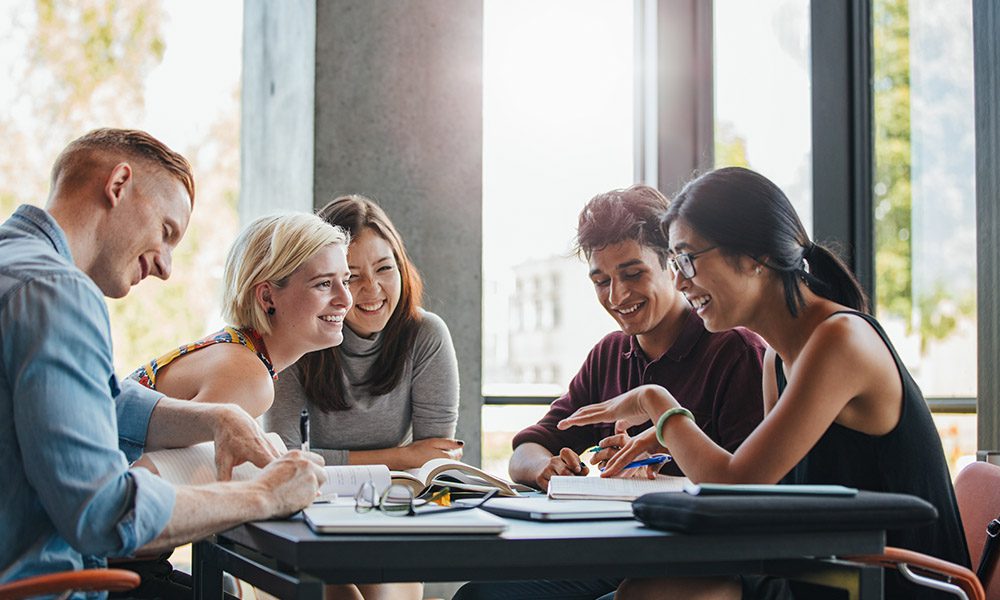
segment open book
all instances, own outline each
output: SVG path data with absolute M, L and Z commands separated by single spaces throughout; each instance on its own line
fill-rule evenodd
M 431 488 L 436 486 L 475 492 L 487 492 L 495 487 L 501 496 L 518 496 L 519 492 L 532 491 L 530 487 L 515 483 L 484 471 L 478 468 L 459 461 L 445 458 L 439 458 L 428 461 L 418 469 L 391 472 L 392 483 L 404 485 L 412 489 L 415 496 L 419 496 Z
M 392 484 L 406 485 L 418 496 L 433 486 L 448 486 L 454 489 L 482 492 L 497 488 L 503 496 L 517 496 L 519 491 L 529 491 L 528 487 L 516 484 L 459 461 L 441 458 L 428 461 L 421 468 L 409 471 L 391 471 L 384 465 L 344 465 L 326 466 L 327 481 L 320 490 L 322 501 L 344 496 L 352 499 L 364 482 L 371 481 L 379 494 Z M 178 485 L 202 485 L 216 481 L 216 471 L 213 442 L 206 442 L 189 447 L 152 451 L 145 455 L 154 466 L 163 479 Z M 235 481 L 254 479 L 261 470 L 251 463 L 244 463 L 234 468 L 232 478 Z M 272 432 L 267 434 L 267 438 L 281 453 L 287 449 L 278 435 Z
M 634 500 L 644 494 L 656 492 L 683 492 L 686 484 L 691 483 L 684 477 L 657 475 L 655 479 L 625 478 L 608 477 L 554 476 L 549 480 L 548 497 L 553 500 L 568 499 Z

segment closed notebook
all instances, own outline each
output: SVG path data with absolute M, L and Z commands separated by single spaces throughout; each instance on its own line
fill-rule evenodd
M 662 492 L 682 492 L 686 483 L 690 483 L 687 478 L 658 475 L 655 479 L 583 477 L 575 476 L 554 476 L 549 480 L 548 497 L 552 499 L 576 499 L 633 500 L 647 493 Z
M 441 514 L 415 516 L 389 516 L 376 509 L 361 514 L 352 507 L 315 505 L 303 510 L 306 522 L 314 532 L 329 534 L 422 534 L 438 533 L 459 534 L 498 534 L 507 529 L 507 524 L 503 519 L 478 509 L 455 511 L 442 511 Z
M 525 498 L 493 498 L 483 506 L 483 510 L 503 517 L 540 521 L 603 520 L 610 519 L 634 519 L 631 503 L 626 501 L 604 500 L 553 500 L 543 497 L 529 497 Z

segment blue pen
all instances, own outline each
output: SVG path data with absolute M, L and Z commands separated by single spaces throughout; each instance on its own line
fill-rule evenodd
M 624 470 L 644 466 L 660 464 L 668 462 L 672 460 L 671 456 L 667 454 L 654 454 L 646 458 L 634 461 L 632 461 L 621 469 Z M 604 471 L 603 467 L 599 470 Z

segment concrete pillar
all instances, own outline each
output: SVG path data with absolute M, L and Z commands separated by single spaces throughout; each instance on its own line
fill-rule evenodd
M 241 138 L 241 188 L 239 206 L 241 224 L 245 224 L 257 217 L 278 210 L 311 210 L 313 201 L 316 24 L 314 0 L 291 0 L 279 2 L 264 0 L 247 0 L 244 9 Z
M 262 206 L 302 209 L 302 198 L 308 197 L 308 206 L 319 207 L 341 193 L 363 193 L 379 202 L 394 221 L 425 281 L 425 306 L 448 322 L 458 355 L 461 381 L 459 436 L 466 441 L 465 461 L 480 463 L 482 251 L 482 4 L 455 0 L 332 0 L 286 3 L 249 0 L 245 4 L 242 213 L 255 211 Z M 285 182 L 293 192 L 285 198 L 277 192 L 284 182 L 263 181 L 270 173 L 279 177 L 308 178 L 309 194 L 302 192 L 306 179 Z M 311 156 L 309 167 L 298 163 Z M 274 173 L 276 165 L 288 173 Z M 286 114 L 306 110 L 311 114 Z

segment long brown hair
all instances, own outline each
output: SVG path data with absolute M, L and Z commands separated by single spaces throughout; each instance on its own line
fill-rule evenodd
M 419 310 L 422 299 L 423 284 L 418 272 L 408 257 L 400 235 L 383 209 L 365 196 L 354 194 L 337 197 L 317 212 L 318 216 L 331 224 L 346 229 L 355 240 L 368 228 L 385 240 L 391 247 L 400 273 L 401 283 L 400 299 L 382 332 L 382 346 L 366 377 L 359 385 L 373 395 L 385 395 L 398 385 L 421 318 Z M 342 360 L 339 348 L 333 347 L 305 355 L 298 363 L 301 369 L 304 389 L 311 403 L 326 412 L 351 408 L 345 399 Z

